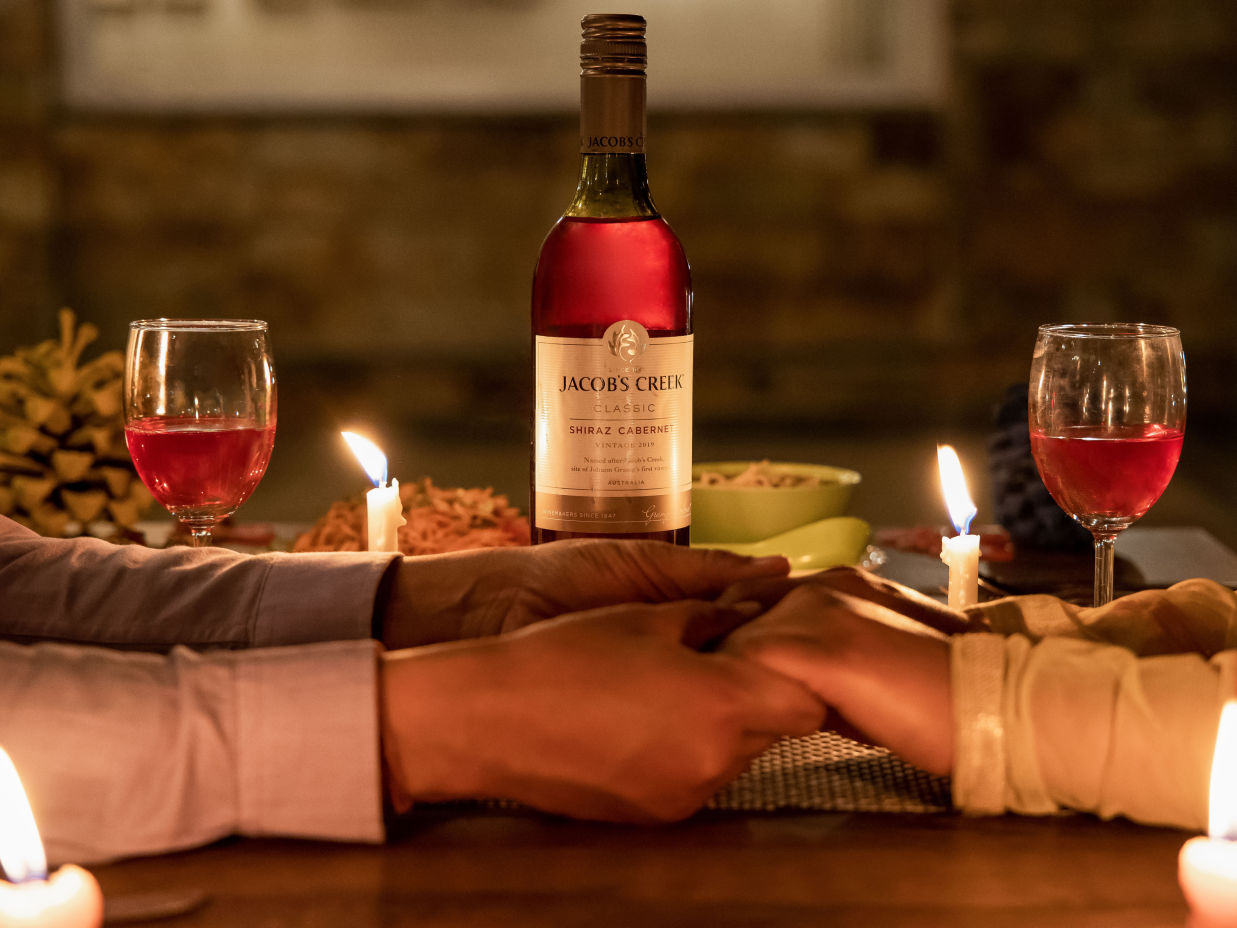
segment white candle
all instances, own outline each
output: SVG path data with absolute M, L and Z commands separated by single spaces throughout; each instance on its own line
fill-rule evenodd
M 399 495 L 398 480 L 392 479 L 389 486 L 381 485 L 367 492 L 367 550 L 374 552 L 399 552 L 397 529 L 406 522 L 402 515 L 402 506 Z
M 1209 837 L 1194 837 L 1183 845 L 1179 857 L 1179 882 L 1193 914 L 1192 926 L 1215 928 L 1230 928 L 1237 925 L 1237 701 L 1229 701 L 1222 710 L 1211 773 L 1209 803 Z
M 387 460 L 385 454 L 371 441 L 357 434 L 345 431 L 341 433 L 375 486 L 367 492 L 367 550 L 374 552 L 399 552 L 397 528 L 405 523 L 399 493 L 398 481 L 393 479 L 387 485 Z
M 100 928 L 103 917 L 103 897 L 97 882 L 90 873 L 74 865 L 65 865 L 48 876 L 44 851 L 24 789 L 7 753 L 0 749 L 0 865 L 11 882 L 0 878 L 0 928 Z
M 958 456 L 950 445 L 938 445 L 938 466 L 943 492 L 952 523 L 959 534 L 954 537 L 942 537 L 941 560 L 949 566 L 948 605 L 952 608 L 963 608 L 978 602 L 978 576 L 979 536 L 967 534 L 971 523 L 978 511 L 970 496 Z

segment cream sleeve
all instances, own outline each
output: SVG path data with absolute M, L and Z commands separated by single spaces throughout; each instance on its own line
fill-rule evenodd
M 1237 623 L 1237 593 L 1208 581 L 1189 581 L 1167 590 L 1133 594 L 1098 610 L 1076 607 L 1048 597 L 1019 597 L 987 606 L 994 627 L 1013 634 L 969 634 L 953 638 L 951 667 L 955 720 L 954 802 L 962 810 L 980 814 L 1010 811 L 1040 815 L 1067 808 L 1198 830 L 1206 827 L 1209 773 L 1220 709 L 1226 700 L 1237 698 L 1237 652 L 1233 636 Z
M 198 653 L 179 646 L 165 656 L 59 644 L 20 645 L 0 641 L 0 740 L 21 775 L 51 860 L 85 862 L 189 848 L 235 833 L 373 842 L 384 836 L 377 717 L 377 645 L 368 639 L 246 651 Z

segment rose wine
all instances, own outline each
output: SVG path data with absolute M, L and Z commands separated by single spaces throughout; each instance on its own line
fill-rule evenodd
M 161 505 L 179 518 L 213 521 L 229 516 L 248 498 L 265 472 L 273 449 L 275 426 L 273 421 L 261 428 L 251 421 L 219 418 L 149 417 L 134 420 L 126 424 L 125 433 L 127 445 L 139 476 Z
M 1158 425 L 1139 425 L 1122 427 L 1078 426 L 1062 430 L 1060 434 L 1050 435 L 1032 428 L 1030 435 L 1032 451 L 1045 486 L 1061 508 L 1085 524 L 1096 519 L 1129 523 L 1141 517 L 1155 503 L 1169 483 L 1178 462 L 1183 442 L 1182 430 Z
M 645 99 L 645 22 L 641 16 L 601 14 L 584 17 L 581 56 L 581 171 L 575 198 L 543 243 L 532 284 L 532 321 L 535 370 L 531 510 L 533 543 L 568 537 L 654 538 L 687 545 L 690 518 L 693 339 L 690 270 L 681 244 L 651 201 L 644 151 Z

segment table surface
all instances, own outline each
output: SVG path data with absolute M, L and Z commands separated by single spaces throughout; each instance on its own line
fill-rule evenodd
M 573 822 L 534 813 L 455 805 L 418 809 L 385 846 L 369 847 L 280 840 L 237 839 L 188 853 L 121 862 L 95 869 L 114 914 L 201 898 L 192 910 L 157 924 L 273 928 L 523 925 L 643 928 L 707 926 L 1028 926 L 1131 928 L 1187 925 L 1188 913 L 1177 883 L 1177 854 L 1188 834 L 1084 816 L 971 818 L 962 815 L 816 812 L 768 813 L 706 812 L 675 826 L 632 827 Z M 1146 538 L 1155 547 L 1171 539 L 1152 532 Z
M 1081 816 L 973 819 L 954 814 L 916 815 L 822 813 L 769 815 L 707 813 L 675 826 L 612 826 L 565 821 L 536 814 L 454 810 L 423 812 L 383 848 L 275 840 L 236 840 L 192 852 L 95 868 L 109 902 L 125 905 L 142 893 L 204 894 L 198 908 L 163 924 L 193 926 L 400 928 L 404 926 L 676 926 L 986 926 L 1183 926 L 1188 914 L 1176 881 L 1176 856 L 1186 834 Z

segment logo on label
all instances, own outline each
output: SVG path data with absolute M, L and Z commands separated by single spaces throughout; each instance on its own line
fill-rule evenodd
M 640 323 L 630 320 L 621 320 L 610 325 L 602 337 L 610 353 L 623 364 L 625 371 L 637 371 L 641 369 L 633 363 L 646 351 L 649 345 L 649 336 L 647 331 Z

